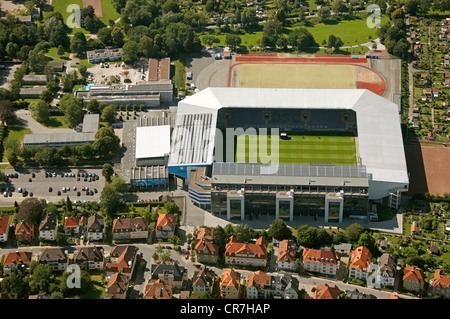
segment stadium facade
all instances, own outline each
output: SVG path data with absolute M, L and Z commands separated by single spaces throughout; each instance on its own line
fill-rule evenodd
M 277 88 L 214 88 L 205 89 L 179 102 L 172 139 L 168 164 L 169 172 L 185 180 L 188 186 L 190 199 L 197 205 L 215 214 L 225 215 L 228 220 L 251 218 L 263 214 L 292 221 L 297 216 L 312 216 L 323 217 L 326 222 L 336 221 L 341 222 L 345 217 L 367 218 L 370 201 L 386 201 L 396 207 L 401 193 L 408 190 L 409 182 L 403 145 L 399 114 L 397 105 L 369 90 L 351 89 L 299 89 Z M 218 155 L 224 147 L 223 132 L 230 128 L 278 130 L 313 134 L 317 132 L 350 132 L 354 134 L 357 153 L 354 165 L 336 165 L 332 163 L 277 163 L 276 168 L 270 163 L 240 163 Z

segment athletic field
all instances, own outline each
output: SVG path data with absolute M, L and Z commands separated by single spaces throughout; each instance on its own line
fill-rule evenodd
M 355 136 L 347 136 L 322 134 L 318 131 L 316 135 L 296 133 L 293 135 L 289 132 L 289 139 L 283 139 L 277 137 L 279 144 L 279 151 L 278 162 L 274 159 L 272 163 L 291 164 L 309 164 L 313 163 L 341 165 L 357 165 L 356 154 Z M 235 149 L 235 162 L 256 162 L 261 162 L 260 156 L 254 157 L 255 151 L 259 154 L 259 139 L 257 135 L 242 135 L 237 138 Z M 271 157 L 271 139 L 267 139 L 267 154 Z M 253 154 L 249 157 L 249 149 Z
M 304 61 L 321 61 L 325 58 L 305 58 L 301 59 L 291 58 L 269 57 L 266 58 L 262 57 L 245 56 L 236 58 L 240 63 L 233 66 L 230 73 L 229 86 L 238 87 L 284 88 L 320 88 L 343 89 L 367 89 L 379 95 L 383 95 L 386 85 L 384 79 L 378 74 L 372 70 L 357 64 L 343 63 L 333 63 L 336 58 L 329 58 L 330 62 L 301 62 Z M 262 63 L 258 63 L 260 59 Z

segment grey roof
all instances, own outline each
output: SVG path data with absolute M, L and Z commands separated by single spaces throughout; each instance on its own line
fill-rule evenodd
M 95 133 L 79 133 L 76 132 L 72 133 L 49 133 L 27 134 L 24 135 L 23 144 L 51 144 L 70 143 L 93 142 L 95 141 Z
M 57 224 L 57 218 L 55 215 L 51 214 L 46 214 L 42 221 L 41 222 L 39 228 L 40 231 L 53 230 L 56 228 Z
M 45 87 L 37 87 L 35 88 L 21 88 L 19 94 L 20 95 L 39 95 L 47 88 Z
M 67 256 L 63 249 L 64 248 L 45 248 L 42 252 L 39 257 L 39 262 L 62 262 L 67 261 Z
M 31 74 L 27 74 L 29 75 L 24 75 L 22 79 L 23 79 L 24 82 L 44 82 L 44 84 L 47 80 L 46 75 L 41 75 Z
M 342 185 L 345 181 L 345 185 L 359 187 L 368 187 L 368 177 L 365 170 L 365 166 L 347 165 L 320 165 L 298 164 L 278 164 L 277 170 L 273 170 L 266 164 L 228 163 L 219 162 L 213 164 L 212 179 L 212 184 L 246 184 L 269 185 L 277 185 L 281 184 L 296 185 L 331 186 Z
M 83 120 L 82 132 L 85 133 L 94 132 L 94 133 L 98 131 L 100 126 L 100 115 L 98 114 L 85 114 Z
M 152 264 L 151 267 L 151 275 L 152 279 L 157 279 L 160 274 L 169 274 L 173 275 L 175 281 L 181 281 L 183 278 L 183 276 L 186 271 L 185 267 L 181 266 L 179 266 L 176 262 L 172 264 Z
M 94 214 L 96 215 L 93 215 L 88 218 L 87 229 L 89 231 L 103 231 L 103 230 L 105 226 L 105 222 L 104 218 L 98 215 L 98 214 Z

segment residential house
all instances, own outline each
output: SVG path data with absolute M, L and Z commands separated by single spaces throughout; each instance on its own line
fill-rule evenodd
M 214 244 L 210 241 L 204 238 L 201 238 L 196 240 L 196 244 L 194 250 L 196 254 L 198 263 L 199 262 L 211 263 L 213 264 L 217 263 L 219 255 L 219 250 L 218 246 Z
M 369 300 L 373 299 L 377 299 L 374 295 L 365 293 L 366 292 L 360 292 L 356 287 L 355 289 L 350 291 L 346 291 L 347 297 L 348 299 Z
M 115 246 L 111 251 L 109 258 L 110 258 L 110 262 L 106 263 L 105 268 L 107 276 L 117 272 L 121 272 L 124 275 L 131 277 L 132 275 L 137 258 L 137 248 L 134 246 L 125 246 Z
M 340 290 L 339 289 L 336 285 L 330 286 L 326 283 L 323 284 L 316 287 L 316 294 L 315 299 L 339 299 Z
M 107 286 L 105 291 L 105 295 L 104 299 L 125 299 L 129 285 L 129 278 L 128 276 L 121 273 L 122 272 L 118 272 L 111 275 Z
M 87 227 L 87 237 L 89 241 L 101 241 L 104 239 L 105 235 L 105 222 L 104 218 L 97 214 L 94 214 L 88 218 Z
M 265 238 L 261 237 L 254 243 L 249 244 L 245 243 L 239 243 L 234 236 L 231 236 L 229 241 L 226 246 L 225 255 L 225 264 L 233 265 L 252 266 L 266 266 L 268 260 L 267 249 L 268 243 Z
M 361 246 L 352 251 L 350 256 L 349 277 L 352 278 L 362 280 L 367 280 L 368 273 L 368 269 L 371 262 L 372 255 L 370 251 L 366 248 Z
M 295 241 L 291 240 L 284 240 L 279 242 L 278 253 L 276 264 L 278 269 L 281 269 L 293 271 L 294 269 L 295 256 L 296 252 L 296 246 L 297 248 Z
M 442 271 L 440 269 L 436 269 L 434 274 L 434 278 L 431 280 L 428 293 L 432 296 L 440 296 L 447 299 L 450 298 L 450 276 L 444 275 Z
M 403 282 L 403 288 L 408 291 L 418 292 L 418 293 L 424 290 L 424 282 L 425 284 L 423 271 L 419 268 L 414 266 L 407 266 L 404 271 Z
M 387 253 L 382 255 L 382 256 L 378 258 L 378 268 L 376 276 L 376 282 L 383 286 L 389 286 L 393 287 L 395 282 L 396 270 L 397 260 L 395 256 Z
M 237 272 L 233 269 L 229 269 L 222 272 L 220 284 L 220 296 L 226 299 L 238 299 L 239 297 L 239 293 L 241 285 L 240 281 L 241 279 L 241 274 Z
M 9 221 L 9 216 L 0 216 L 0 242 L 6 242 L 8 239 L 8 235 L 10 226 Z
M 270 290 L 271 284 L 271 276 L 261 271 L 257 271 L 248 275 L 246 291 L 246 299 L 263 299 L 267 297 L 267 294 Z
M 334 245 L 334 252 L 340 254 L 340 256 L 349 256 L 351 252 L 352 244 L 348 243 L 342 243 L 340 244 Z
M 169 284 L 164 283 L 164 281 L 160 279 L 159 279 L 154 282 L 149 282 L 145 288 L 144 299 L 172 299 L 172 286 Z
M 52 241 L 56 240 L 56 236 L 58 224 L 57 218 L 55 215 L 51 214 L 46 214 L 42 221 L 41 222 L 39 227 L 40 237 L 41 239 L 46 240 Z
M 192 290 L 194 293 L 197 292 L 207 292 L 211 295 L 212 295 L 212 291 L 214 284 L 216 274 L 210 269 L 205 266 L 202 266 L 202 268 L 198 270 L 195 271 L 192 280 Z
M 22 84 L 25 85 L 46 85 L 47 81 L 47 79 L 46 75 L 28 74 L 29 75 L 24 75 L 22 79 Z
M 80 232 L 80 228 L 79 219 L 76 217 L 65 217 L 64 222 L 65 235 L 68 236 L 77 236 Z
M 196 239 L 197 240 L 204 239 L 209 241 L 213 241 L 214 235 L 214 229 L 209 227 L 201 227 L 196 230 L 194 235 Z
M 303 265 L 306 270 L 310 272 L 314 272 L 318 273 L 322 275 L 331 276 L 336 276 L 340 255 L 334 252 L 322 250 L 310 249 L 303 249 Z
M 148 221 L 144 218 L 140 217 L 136 217 L 134 218 L 124 218 L 122 219 L 118 218 L 113 221 L 113 226 L 112 230 L 113 232 L 113 239 L 116 240 L 139 239 L 148 239 L 150 229 L 148 225 Z
M 68 260 L 67 251 L 64 251 L 63 248 L 58 247 L 56 248 L 45 248 L 39 255 L 39 263 L 49 265 L 53 271 L 65 271 L 67 267 L 68 263 Z
M 159 214 L 158 219 L 156 223 L 156 237 L 158 238 L 167 239 L 174 235 L 175 231 L 175 215 L 171 214 Z
M 282 276 L 276 275 L 271 275 L 271 285 L 270 296 L 276 299 L 298 299 L 298 292 L 299 282 L 297 278 L 289 274 L 286 274 Z
M 164 282 L 172 286 L 173 288 L 180 289 L 185 286 L 188 279 L 188 273 L 186 268 L 182 266 L 179 266 L 177 262 L 170 264 L 151 264 L 151 279 L 160 279 Z
M 16 240 L 20 242 L 24 241 L 28 241 L 29 242 L 33 240 L 34 236 L 35 228 L 33 224 L 23 222 L 16 225 L 15 234 Z
M 424 94 L 432 94 L 434 98 L 435 97 L 439 97 L 440 90 L 439 89 L 425 88 L 423 91 Z
M 73 262 L 79 265 L 81 269 L 94 270 L 103 270 L 105 264 L 104 249 L 99 246 L 88 246 L 79 248 L 75 255 Z
M 29 267 L 32 259 L 32 253 L 30 252 L 18 251 L 14 252 L 4 254 L 3 268 L 3 272 L 6 274 L 11 274 L 13 271 L 20 270 L 23 272 L 27 272 L 29 271 Z

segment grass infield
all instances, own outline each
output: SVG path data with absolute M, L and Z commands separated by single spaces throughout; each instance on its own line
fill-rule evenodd
M 343 165 L 357 165 L 356 154 L 355 136 L 337 133 L 333 134 L 316 132 L 314 134 L 308 133 L 288 132 L 290 138 L 284 139 L 277 137 L 279 143 L 278 158 L 275 156 L 272 163 L 291 164 L 309 164 L 313 163 Z M 260 153 L 259 146 L 259 136 L 255 135 L 242 135 L 236 138 L 235 147 L 235 162 L 256 162 L 267 162 L 261 160 L 260 155 L 264 156 L 264 149 Z M 271 151 L 271 138 L 267 138 L 267 152 L 268 156 L 272 156 Z

